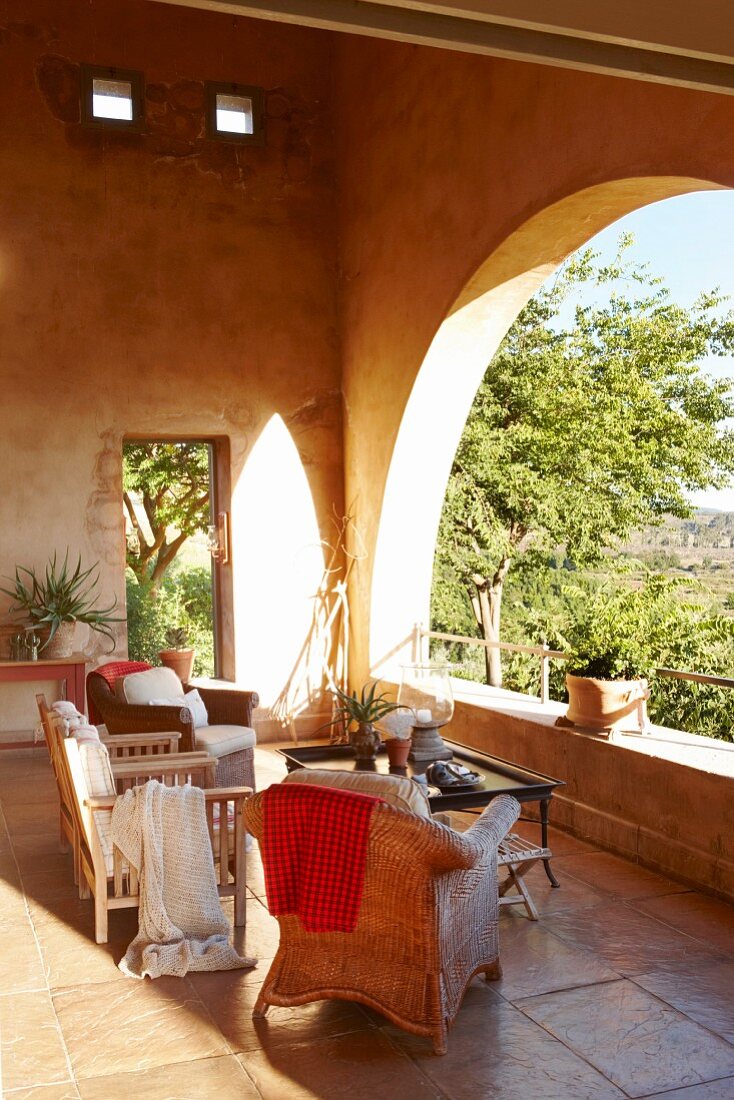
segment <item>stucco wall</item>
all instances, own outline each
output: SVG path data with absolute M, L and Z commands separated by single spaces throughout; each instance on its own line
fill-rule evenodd
M 102 562 L 102 593 L 124 599 L 120 445 L 124 435 L 229 436 L 233 487 L 259 435 L 274 413 L 281 415 L 300 452 L 323 529 L 342 500 L 341 401 L 335 330 L 335 232 L 330 104 L 331 40 L 328 34 L 139 2 L 0 2 L 0 380 L 4 413 L 0 435 L 0 574 L 19 564 L 43 565 L 53 547 Z M 87 129 L 79 124 L 78 63 L 142 69 L 147 85 L 145 133 L 139 135 Z M 203 138 L 203 80 L 257 84 L 266 88 L 266 146 L 253 149 Z M 288 537 L 288 515 L 254 514 L 240 494 L 233 517 L 233 554 L 249 540 L 281 542 Z M 3 687 L 0 729 L 31 725 L 33 712 L 14 705 L 29 690 Z M 247 593 L 258 577 L 241 577 L 235 625 L 240 636 L 257 628 L 247 614 Z M 259 669 L 237 668 L 238 678 L 257 689 Z M 277 652 L 259 658 L 272 669 Z
M 734 98 L 393 43 L 342 38 L 338 39 L 336 97 L 338 115 L 341 216 L 341 293 L 347 499 L 356 499 L 367 555 L 353 574 L 352 605 L 355 633 L 352 651 L 355 681 L 362 679 L 380 656 L 412 629 L 414 618 L 396 615 L 392 638 L 381 637 L 379 646 L 370 646 L 370 613 L 385 599 L 372 589 L 378 530 L 390 460 L 403 414 L 421 364 L 444 318 L 459 304 L 543 266 L 556 264 L 610 221 L 646 202 L 700 186 L 734 184 Z M 420 481 L 420 469 L 393 510 L 406 553 L 395 552 L 387 566 L 406 578 L 415 566 L 414 547 L 432 552 L 434 539 L 422 530 L 417 538 L 410 506 Z M 439 386 L 423 427 L 426 439 L 458 438 L 464 418 L 448 411 Z M 441 472 L 426 466 L 436 500 L 442 500 L 452 451 L 450 446 Z M 463 359 L 447 359 L 444 377 L 445 392 L 462 379 Z M 527 224 L 532 229 L 502 263 L 492 264 L 507 242 Z M 483 362 L 489 361 L 504 328 L 497 324 Z M 525 299 L 520 294 L 501 320 L 507 326 Z M 609 181 L 631 181 L 608 189 Z

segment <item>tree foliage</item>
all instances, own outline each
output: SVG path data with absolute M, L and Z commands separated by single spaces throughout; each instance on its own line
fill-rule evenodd
M 722 313 L 722 299 L 715 293 L 702 294 L 690 309 L 675 303 L 664 283 L 625 255 L 632 238 L 623 236 L 616 260 L 604 266 L 590 249 L 576 255 L 521 311 L 487 370 L 475 400 L 453 464 L 442 515 L 436 554 L 434 602 L 440 616 L 450 598 L 441 589 L 454 582 L 465 592 L 483 637 L 499 641 L 502 594 L 508 571 L 520 561 L 537 567 L 561 546 L 575 565 L 590 565 L 642 524 L 659 522 L 665 515 L 690 516 L 689 492 L 724 485 L 734 468 L 734 434 L 723 425 L 734 413 L 730 379 L 714 380 L 698 366 L 706 356 L 729 354 L 734 347 L 734 313 Z M 499 652 L 488 649 L 488 681 L 501 684 Z M 582 296 L 572 311 L 568 299 Z M 600 303 L 599 288 L 609 293 Z
M 209 450 L 207 444 L 194 442 L 134 442 L 124 446 L 123 479 L 123 497 L 125 509 L 136 538 L 128 541 L 127 563 L 140 583 L 156 590 L 188 537 L 198 531 L 205 530 L 210 521 L 210 487 Z

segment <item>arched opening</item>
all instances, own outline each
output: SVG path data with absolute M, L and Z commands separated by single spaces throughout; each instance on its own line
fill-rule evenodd
M 392 675 L 400 662 L 410 659 L 413 625 L 428 619 L 434 547 L 449 472 L 466 419 L 484 371 L 520 309 L 562 261 L 602 229 L 639 207 L 671 197 L 720 187 L 707 181 L 678 177 L 649 177 L 614 181 L 582 190 L 546 208 L 513 231 L 467 282 L 435 334 L 416 379 L 402 419 L 385 486 L 372 583 L 370 626 L 370 664 L 373 674 Z

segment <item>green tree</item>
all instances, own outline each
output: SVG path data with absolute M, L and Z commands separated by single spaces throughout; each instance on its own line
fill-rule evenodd
M 140 583 L 155 592 L 188 537 L 198 531 L 205 530 L 210 521 L 210 488 L 209 449 L 206 444 L 194 442 L 136 442 L 125 444 L 123 455 L 123 499 L 126 512 L 136 538 L 128 541 L 127 562 Z
M 715 293 L 702 294 L 690 309 L 675 303 L 661 280 L 624 256 L 632 238 L 623 236 L 616 261 L 604 267 L 590 249 L 576 255 L 522 310 L 490 365 L 477 394 L 454 461 L 443 510 L 437 547 L 436 574 L 440 579 L 454 574 L 467 594 L 482 637 L 499 641 L 504 584 L 514 562 L 540 563 L 561 546 L 576 565 L 591 565 L 635 528 L 660 521 L 664 515 L 691 516 L 687 493 L 701 488 L 723 486 L 734 469 L 734 434 L 722 425 L 734 412 L 729 380 L 712 380 L 697 364 L 708 355 L 726 355 L 734 349 L 734 314 L 721 312 L 722 299 Z M 502 676 L 499 650 L 487 649 L 487 682 L 500 687 Z M 582 302 L 571 312 L 567 301 L 578 292 Z M 609 297 L 599 305 L 599 287 L 608 287 Z M 448 599 L 437 592 L 435 601 L 445 608 Z

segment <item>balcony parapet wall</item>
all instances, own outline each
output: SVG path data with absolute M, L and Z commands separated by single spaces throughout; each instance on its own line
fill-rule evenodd
M 455 682 L 457 701 L 449 736 L 460 742 L 565 781 L 566 785 L 552 797 L 550 823 L 659 872 L 734 902 L 734 746 L 654 726 L 649 736 L 615 735 L 612 741 L 554 724 L 565 707 L 522 696 Z

